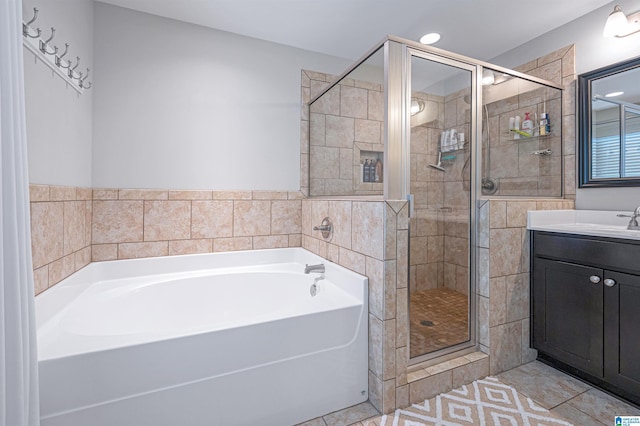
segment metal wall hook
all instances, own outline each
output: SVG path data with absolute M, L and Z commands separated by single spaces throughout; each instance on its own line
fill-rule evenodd
M 49 39 L 45 40 L 44 44 L 49 44 L 53 39 L 55 37 L 55 33 L 56 29 L 53 27 L 51 27 L 51 35 Z
M 66 64 L 67 65 L 63 65 L 63 58 L 68 52 L 69 44 L 65 42 L 65 48 L 64 52 L 60 55 L 55 56 L 55 65 L 61 68 L 67 68 L 71 65 L 70 64 L 69 62 L 65 60 Z
M 76 77 L 75 69 L 77 69 L 79 65 L 80 61 L 80 57 L 76 57 L 76 64 L 73 68 L 69 67 L 71 66 L 71 62 L 69 62 L 68 72 L 68 76 L 71 78 L 76 78 L 75 75 Z
M 35 22 L 38 16 L 39 9 L 38 11 L 38 9 L 34 7 L 33 9 L 34 15 L 33 13 L 33 18 L 26 23 L 27 26 L 29 26 L 34 22 Z
M 23 23 L 23 36 L 27 37 L 36 38 L 40 37 L 41 35 L 41 30 L 39 27 L 36 31 L 36 35 L 31 34 L 30 27 L 31 24 L 36 21 L 36 20 L 38 16 L 38 9 L 34 7 L 34 13 L 33 18 L 26 23 Z
M 83 88 L 89 88 L 91 87 L 91 83 L 89 82 L 85 84 L 85 80 L 88 78 L 90 71 L 90 70 L 88 67 L 86 70 L 86 74 L 83 75 L 82 73 L 78 73 L 80 74 L 79 82 L 79 86 Z
M 45 41 L 41 40 L 39 42 L 39 48 L 41 52 L 46 54 L 53 55 L 57 54 L 58 48 L 58 46 L 54 47 L 53 52 L 50 51 L 49 44 L 53 39 L 55 36 L 55 31 L 56 31 L 54 27 L 51 27 L 51 36 L 46 40 Z

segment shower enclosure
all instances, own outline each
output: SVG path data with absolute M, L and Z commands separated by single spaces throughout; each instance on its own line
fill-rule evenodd
M 558 197 L 562 196 L 561 126 L 562 88 L 548 81 L 431 47 L 390 36 L 349 70 L 324 86 L 309 104 L 309 196 L 375 196 L 381 200 L 409 200 L 409 250 L 406 270 L 398 270 L 396 274 L 408 274 L 408 364 L 416 363 L 477 347 L 476 288 L 478 277 L 476 262 L 476 214 L 479 203 L 486 197 Z

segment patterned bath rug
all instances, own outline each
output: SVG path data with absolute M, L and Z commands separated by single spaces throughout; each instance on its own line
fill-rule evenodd
M 558 425 L 573 426 L 572 423 L 563 420 L 539 405 L 529 398 L 519 393 L 512 387 L 507 385 L 492 377 L 488 377 L 467 385 L 405 409 L 398 409 L 394 413 L 364 422 L 366 426 L 447 426 L 469 425 L 498 426 L 508 425 L 513 426 L 519 425 L 528 426 L 547 426 Z

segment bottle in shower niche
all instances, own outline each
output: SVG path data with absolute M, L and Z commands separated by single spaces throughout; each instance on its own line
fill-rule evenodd
M 383 174 L 382 166 L 382 162 L 381 160 L 377 160 L 376 162 L 375 169 L 375 182 L 382 182 L 383 178 L 382 172 Z
M 375 159 L 370 159 L 369 162 L 369 178 L 368 182 L 374 182 L 375 180 L 375 163 L 374 165 Z
M 370 171 L 369 160 L 367 159 L 366 158 L 364 163 L 363 170 L 363 182 L 369 182 L 370 180 Z

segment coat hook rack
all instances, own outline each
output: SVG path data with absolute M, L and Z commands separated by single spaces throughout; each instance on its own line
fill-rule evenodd
M 33 29 L 32 24 L 38 19 L 38 9 L 34 7 L 32 19 L 27 22 L 23 22 L 22 30 L 23 34 L 23 45 L 34 54 L 35 59 L 39 60 L 50 68 L 53 72 L 59 76 L 70 86 L 80 94 L 85 90 L 91 88 L 92 83 L 87 81 L 90 70 L 87 68 L 86 74 L 81 72 L 75 72 L 80 64 L 80 57 L 76 56 L 75 65 L 72 65 L 72 61 L 63 58 L 69 53 L 69 44 L 65 43 L 64 53 L 58 55 L 59 47 L 50 45 L 56 34 L 56 29 L 51 27 L 51 36 L 46 40 L 42 38 L 42 32 L 41 28 Z

